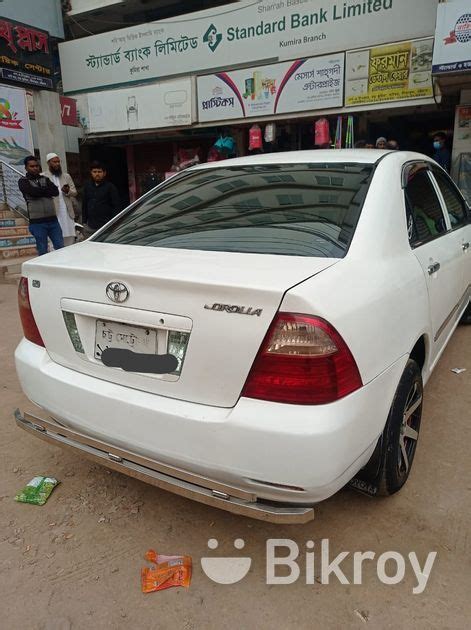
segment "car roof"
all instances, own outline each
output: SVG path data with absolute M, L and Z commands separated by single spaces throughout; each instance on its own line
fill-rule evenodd
M 339 149 L 337 150 L 327 149 L 321 150 L 303 150 L 261 154 L 229 159 L 216 162 L 203 163 L 190 169 L 193 170 L 222 167 L 253 165 L 311 163 L 357 163 L 374 164 L 388 155 L 400 157 L 401 162 L 420 159 L 430 161 L 429 157 L 418 153 L 406 151 L 393 151 L 374 149 Z

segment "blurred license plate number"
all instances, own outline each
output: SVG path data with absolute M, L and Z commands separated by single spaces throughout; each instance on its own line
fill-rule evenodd
M 109 322 L 97 320 L 96 324 L 95 347 L 95 358 L 100 359 L 103 351 L 107 348 L 116 348 L 130 350 L 137 353 L 154 354 L 157 352 L 157 331 L 149 328 L 140 327 L 114 322 Z

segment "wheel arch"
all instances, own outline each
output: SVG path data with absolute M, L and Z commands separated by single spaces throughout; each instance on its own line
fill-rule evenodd
M 429 342 L 427 334 L 422 334 L 417 340 L 414 345 L 409 354 L 410 358 L 414 360 L 418 365 L 422 373 L 424 372 L 424 368 L 426 367 L 429 354 Z

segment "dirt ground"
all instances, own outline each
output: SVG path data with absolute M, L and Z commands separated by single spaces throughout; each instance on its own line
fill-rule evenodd
M 389 499 L 371 499 L 347 489 L 316 507 L 316 520 L 303 526 L 278 526 L 238 517 L 180 498 L 91 463 L 74 454 L 48 445 L 15 427 L 13 409 L 34 410 L 20 390 L 13 363 L 13 351 L 21 336 L 14 285 L 0 285 L 1 426 L 0 531 L 1 627 L 8 629 L 131 628 L 255 628 L 259 629 L 298 628 L 390 628 L 465 629 L 471 617 L 470 585 L 471 579 L 469 523 L 471 519 L 470 431 L 471 407 L 471 327 L 459 327 L 427 386 L 420 442 L 411 477 L 402 492 Z M 331 559 L 342 551 L 373 551 L 377 555 L 392 550 L 406 556 L 405 579 L 391 586 L 379 582 L 375 563 L 364 563 L 363 584 L 353 584 L 353 562 L 347 558 L 340 566 L 351 584 L 341 584 L 334 575 L 329 585 L 320 583 L 316 554 L 315 584 L 306 584 L 304 561 L 307 541 L 314 540 L 316 551 L 322 539 L 329 539 Z M 140 568 L 145 565 L 143 556 L 150 547 L 167 554 L 190 554 L 195 567 L 190 589 L 172 589 L 145 595 L 140 592 Z M 301 575 L 294 584 L 265 584 L 266 540 L 289 538 L 299 544 Z M 239 555 L 252 557 L 252 566 L 246 578 L 233 586 L 214 583 L 202 572 L 200 559 L 211 554 L 215 557 Z M 46 505 L 40 507 L 16 503 L 12 498 L 34 476 L 40 474 L 54 476 L 61 481 Z M 423 565 L 429 551 L 439 552 L 423 594 L 411 594 L 416 582 L 406 555 L 414 550 Z M 211 537 L 220 540 L 217 551 L 209 552 L 207 542 Z M 245 541 L 245 550 L 237 552 L 233 544 L 238 537 Z M 468 368 L 458 376 L 449 370 L 455 367 Z

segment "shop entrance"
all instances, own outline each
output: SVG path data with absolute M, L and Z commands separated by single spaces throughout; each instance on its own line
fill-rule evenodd
M 368 138 L 374 143 L 378 137 L 384 136 L 388 139 L 395 139 L 399 144 L 400 150 L 409 150 L 419 152 L 432 157 L 434 152 L 432 143 L 434 134 L 439 131 L 443 131 L 447 135 L 450 151 L 451 151 L 454 122 L 454 110 L 450 110 L 427 112 L 419 112 L 407 114 L 390 114 L 379 120 L 368 121 Z

